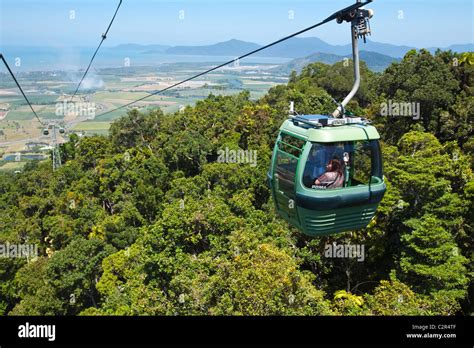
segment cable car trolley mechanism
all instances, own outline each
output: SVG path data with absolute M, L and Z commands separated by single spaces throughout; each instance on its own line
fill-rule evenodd
M 362 3 L 358 0 L 356 4 L 334 14 L 330 19 L 336 19 L 337 23 L 351 22 L 351 31 L 355 81 L 352 90 L 331 115 L 295 115 L 293 102 L 290 107 L 290 115 L 280 128 L 273 152 L 271 167 L 267 175 L 276 209 L 281 217 L 307 235 L 314 237 L 363 228 L 367 226 L 373 217 L 386 189 L 383 176 L 379 134 L 367 119 L 350 115 L 345 111 L 345 107 L 358 91 L 360 84 L 360 68 L 358 42 L 359 38 L 365 39 L 370 33 L 369 19 L 373 16 L 373 11 L 361 8 Z

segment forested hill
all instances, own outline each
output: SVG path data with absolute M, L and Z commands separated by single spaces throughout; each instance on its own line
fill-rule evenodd
M 352 86 L 352 67 L 339 62 L 331 66 L 317 63 L 306 66 L 299 75 L 292 73 L 289 84 L 273 87 L 262 100 L 252 101 L 246 92 L 233 96 L 211 96 L 178 113 L 165 116 L 159 109 L 145 115 L 133 110 L 112 125 L 110 137 L 72 137 L 61 149 L 64 165 L 53 173 L 50 163 L 32 163 L 20 174 L 0 173 L 0 243 L 38 244 L 39 258 L 0 258 L 0 313 L 40 315 L 183 315 L 192 314 L 215 315 L 399 315 L 472 313 L 472 240 L 474 183 L 472 174 L 474 142 L 472 138 L 473 94 L 473 68 L 467 56 L 444 52 L 410 51 L 400 63 L 392 64 L 384 73 L 376 74 L 364 67 L 361 91 L 348 109 L 359 115 L 368 115 L 381 133 L 387 191 L 376 217 L 366 229 L 319 238 L 305 238 L 276 216 L 266 180 L 272 149 L 279 126 L 286 117 L 289 101 L 295 101 L 298 113 L 329 113 L 335 108 L 330 95 L 340 101 Z M 382 105 L 389 102 L 420 102 L 422 118 L 380 116 Z M 365 246 L 365 260 L 325 257 L 325 246 L 333 243 Z M 227 148 L 257 151 L 257 165 L 218 162 L 218 152 Z

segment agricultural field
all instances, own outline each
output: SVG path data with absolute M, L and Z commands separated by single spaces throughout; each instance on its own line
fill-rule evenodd
M 171 63 L 155 66 L 92 69 L 84 81 L 78 95 L 72 100 L 75 106 L 81 105 L 82 109 L 67 110 L 71 96 L 81 74 L 61 71 L 18 73 L 19 81 L 43 124 L 54 124 L 67 130 L 63 137 L 58 134 L 57 141 L 60 143 L 67 140 L 67 134 L 73 132 L 83 135 L 101 134 L 106 135 L 113 121 L 123 116 L 133 106 L 114 111 L 114 109 L 140 98 L 147 96 L 212 67 L 214 63 Z M 250 65 L 229 66 L 198 79 L 187 82 L 161 94 L 149 97 L 132 105 L 141 110 L 159 107 L 166 113 L 173 113 L 186 106 L 193 105 L 210 94 L 221 95 L 232 95 L 248 89 L 251 98 L 256 99 L 264 95 L 272 86 L 287 82 L 287 77 L 271 75 L 266 70 L 274 69 L 275 65 L 264 64 Z M 10 78 L 5 74 L 0 83 L 0 153 L 4 157 L 15 152 L 24 150 L 27 143 L 38 141 L 52 143 L 51 134 L 43 135 L 44 128 L 36 118 Z M 94 113 L 81 112 L 90 107 Z M 4 164 L 0 170 L 12 166 Z M 67 105 L 62 110 L 61 105 Z

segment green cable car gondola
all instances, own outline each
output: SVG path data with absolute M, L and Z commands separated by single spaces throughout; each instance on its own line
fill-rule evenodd
M 278 212 L 284 219 L 307 235 L 317 236 L 358 229 L 366 227 L 374 215 L 386 189 L 383 179 L 381 154 L 378 131 L 373 126 L 361 123 L 349 124 L 341 126 L 322 126 L 332 118 L 322 115 L 305 115 L 286 121 L 282 126 L 274 150 L 269 178 L 271 185 L 273 198 Z M 340 170 L 330 182 L 317 185 L 316 180 L 326 172 L 329 163 L 339 163 Z
M 338 22 L 351 21 L 355 81 L 353 89 L 331 116 L 327 115 L 304 115 L 292 116 L 282 124 L 274 149 L 268 179 L 276 209 L 281 217 L 307 235 L 314 237 L 358 229 L 366 227 L 373 217 L 386 189 L 383 176 L 381 153 L 379 142 L 380 137 L 375 127 L 371 126 L 369 121 L 363 118 L 346 116 L 344 108 L 356 93 L 360 84 L 360 77 L 358 39 L 370 33 L 368 21 L 374 13 L 370 10 L 359 9 L 338 18 Z

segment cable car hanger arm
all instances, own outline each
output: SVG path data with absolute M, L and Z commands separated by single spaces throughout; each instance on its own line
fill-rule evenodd
M 351 22 L 351 30 L 352 50 L 354 70 L 354 83 L 352 89 L 342 102 L 341 102 L 333 113 L 332 116 L 336 118 L 340 116 L 344 117 L 345 113 L 345 107 L 355 95 L 359 89 L 361 80 L 360 71 L 360 59 L 359 54 L 358 39 L 363 38 L 366 43 L 366 36 L 371 34 L 369 19 L 373 17 L 373 11 L 362 9 L 359 7 L 339 14 L 336 21 L 340 24 L 344 21 Z M 372 2 L 371 0 L 364 3 L 365 4 Z M 358 1 L 360 5 L 360 0 L 358 0 Z

